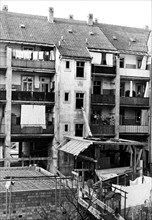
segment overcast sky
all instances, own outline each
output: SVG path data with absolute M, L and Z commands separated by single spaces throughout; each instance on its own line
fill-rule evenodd
M 34 0 L 25 0 L 27 1 L 21 0 L 16 1 L 14 0 L 0 0 L 1 4 L 1 9 L 3 5 L 8 5 L 9 11 L 11 12 L 15 12 L 47 16 L 49 7 L 54 7 L 54 16 L 62 18 L 68 18 L 71 13 L 74 17 L 74 19 L 82 20 L 86 20 L 89 13 L 93 14 L 94 19 L 97 18 L 99 22 L 104 23 L 111 24 L 115 24 L 127 26 L 143 28 L 146 24 L 152 29 L 151 21 L 152 19 L 152 1 L 150 0 L 110 0 L 100 0 L 96 1 L 90 0 L 91 1 L 83 0 L 76 1 L 72 0 L 70 1 L 58 0 L 38 0 L 40 1 Z

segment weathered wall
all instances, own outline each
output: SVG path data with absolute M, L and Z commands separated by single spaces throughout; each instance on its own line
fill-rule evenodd
M 25 191 L 13 192 L 11 194 L 11 219 L 14 220 L 18 219 L 29 220 L 37 220 L 41 219 L 38 213 L 42 211 L 42 208 L 47 211 L 51 210 L 55 212 L 55 189 L 51 189 L 49 190 L 39 190 L 24 192 Z M 0 199 L 1 197 L 0 204 L 0 219 L 2 220 L 6 220 L 6 193 L 4 192 L 5 193 L 0 193 Z M 57 206 L 59 206 L 59 190 L 56 191 L 57 199 Z M 61 198 L 63 197 L 63 193 L 61 191 Z

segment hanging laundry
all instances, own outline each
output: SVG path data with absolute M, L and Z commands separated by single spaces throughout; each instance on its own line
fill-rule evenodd
M 26 50 L 24 50 L 23 53 L 23 58 L 29 60 L 31 59 L 31 55 L 32 51 Z
M 55 58 L 54 51 L 52 49 L 50 52 L 51 60 L 55 60 Z
M 12 55 L 13 58 L 16 58 L 16 50 L 13 50 Z
M 43 60 L 44 51 L 43 53 L 43 51 L 39 51 L 39 60 Z
M 92 64 L 101 64 L 101 55 L 103 54 L 100 53 L 90 52 L 90 54 L 92 58 Z
M 33 60 L 38 60 L 38 51 L 34 51 L 33 54 Z
M 21 59 L 23 58 L 23 51 L 19 50 L 16 50 L 16 58 Z
M 112 66 L 113 66 L 113 54 L 108 54 L 107 52 L 106 57 L 106 61 L 107 65 Z

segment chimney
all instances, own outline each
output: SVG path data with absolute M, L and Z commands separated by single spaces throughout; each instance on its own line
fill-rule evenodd
M 2 10 L 3 11 L 8 12 L 8 5 L 3 5 Z
M 49 7 L 49 14 L 48 21 L 51 23 L 53 23 L 54 17 L 54 8 L 53 7 Z
M 98 19 L 96 17 L 95 19 L 95 23 L 98 23 Z
M 70 20 L 73 20 L 73 15 L 70 14 L 69 17 Z
M 88 17 L 88 25 L 93 25 L 93 14 L 89 14 Z
M 149 26 L 147 25 L 145 25 L 144 29 L 147 30 L 149 30 Z

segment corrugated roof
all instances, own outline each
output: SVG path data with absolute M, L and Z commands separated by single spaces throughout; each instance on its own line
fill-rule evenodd
M 140 52 L 146 52 L 147 54 L 147 43 L 150 32 L 151 31 L 139 28 L 129 27 L 115 25 L 107 24 L 103 24 L 97 23 L 96 25 L 99 27 L 109 40 L 114 46 L 117 50 L 121 50 L 133 52 L 133 51 Z
M 73 139 L 71 140 L 66 144 L 60 148 L 60 150 L 73 155 L 76 156 L 77 156 L 86 149 L 93 143 L 91 141 L 75 140 Z

